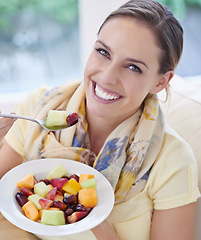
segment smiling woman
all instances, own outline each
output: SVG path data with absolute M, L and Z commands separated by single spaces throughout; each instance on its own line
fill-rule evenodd
M 49 109 L 77 112 L 79 116 L 79 123 L 73 127 L 55 133 L 47 131 L 43 131 L 37 126 L 17 120 L 5 138 L 4 144 L 0 152 L 0 177 L 15 165 L 24 161 L 30 161 L 40 158 L 64 158 L 82 162 L 91 166 L 96 169 L 108 179 L 115 193 L 115 204 L 111 213 L 105 221 L 89 231 L 76 235 L 74 239 L 85 239 L 92 240 L 96 239 L 131 240 L 135 239 L 144 240 L 188 240 L 192 239 L 194 221 L 195 205 L 200 195 L 197 184 L 197 168 L 194 156 L 190 147 L 180 136 L 165 123 L 164 116 L 157 97 L 158 93 L 165 89 L 174 75 L 174 71 L 181 56 L 183 43 L 183 31 L 181 25 L 168 9 L 155 1 L 149 0 L 130 0 L 108 16 L 101 26 L 84 71 L 84 79 L 68 83 L 55 88 L 49 89 L 42 87 L 34 91 L 14 109 L 16 113 L 31 116 L 38 119 L 46 117 Z
M 84 73 L 87 104 L 89 110 L 88 117 L 92 116 L 104 117 L 110 120 L 110 115 L 113 122 L 115 117 L 117 122 L 113 126 L 114 129 L 122 122 L 133 115 L 140 107 L 144 99 L 148 93 L 155 93 L 165 87 L 169 80 L 173 74 L 171 71 L 162 77 L 160 78 L 158 74 L 160 66 L 158 60 L 159 56 L 162 55 L 162 51 L 155 43 L 155 39 L 152 33 L 142 23 L 137 20 L 135 21 L 128 17 L 125 18 L 121 17 L 108 19 L 100 31 L 96 43 L 87 63 Z M 111 100 L 111 95 L 116 97 Z M 133 89 L 135 89 L 135 94 L 133 94 Z M 113 34 L 108 34 L 113 31 Z

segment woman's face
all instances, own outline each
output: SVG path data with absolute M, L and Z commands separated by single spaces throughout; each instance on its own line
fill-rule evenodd
M 130 18 L 117 17 L 110 20 L 103 26 L 88 61 L 85 69 L 84 78 L 86 91 L 87 113 L 99 117 L 109 119 L 113 118 L 120 123 L 121 122 L 135 113 L 140 107 L 148 93 L 156 93 L 161 90 L 158 86 L 162 78 L 158 73 L 161 49 L 157 47 L 155 39 L 152 32 L 143 24 Z

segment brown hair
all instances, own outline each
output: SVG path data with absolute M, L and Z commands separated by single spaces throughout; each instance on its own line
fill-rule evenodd
M 162 49 L 162 55 L 160 59 L 160 66 L 159 73 L 163 74 L 170 70 L 174 70 L 179 62 L 182 53 L 183 47 L 183 30 L 179 22 L 168 8 L 155 1 L 149 0 L 133 0 L 129 1 L 113 12 L 107 17 L 101 26 L 98 32 L 99 33 L 106 22 L 115 17 L 120 17 L 125 16 L 133 18 L 147 25 L 153 32 L 156 38 L 157 45 Z

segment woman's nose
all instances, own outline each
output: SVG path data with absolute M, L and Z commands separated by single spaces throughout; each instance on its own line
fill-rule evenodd
M 100 77 L 102 82 L 113 85 L 116 84 L 117 84 L 119 78 L 118 77 L 118 72 L 117 65 L 115 63 L 109 62 L 111 63 L 104 64 L 104 66 L 102 66 L 100 73 L 100 74 L 99 78 Z

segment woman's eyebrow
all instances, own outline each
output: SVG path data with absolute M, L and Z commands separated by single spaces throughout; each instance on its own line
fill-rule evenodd
M 148 67 L 143 61 L 131 58 L 126 58 L 126 60 L 131 62 L 136 63 L 143 64 L 148 70 L 149 68 Z
M 104 45 L 102 46 L 107 49 L 107 50 L 111 52 L 111 48 L 104 43 L 100 40 L 98 40 L 95 42 L 102 44 L 100 45 Z

